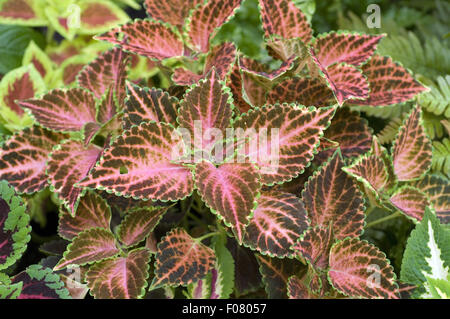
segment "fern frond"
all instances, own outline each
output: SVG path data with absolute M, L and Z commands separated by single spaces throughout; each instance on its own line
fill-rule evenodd
M 392 142 L 395 138 L 398 133 L 399 129 L 403 122 L 403 118 L 401 117 L 397 117 L 399 118 L 394 118 L 388 122 L 388 123 L 377 135 L 378 141 L 382 144 L 388 144 Z
M 431 90 L 423 93 L 419 95 L 419 103 L 429 112 L 439 115 L 443 114 L 445 117 L 450 118 L 450 75 L 446 75 L 445 77 L 439 76 L 437 79 L 437 85 L 428 85 Z
M 433 141 L 433 147 L 432 168 L 433 172 L 440 172 L 450 178 L 450 139 L 445 138 L 441 141 Z

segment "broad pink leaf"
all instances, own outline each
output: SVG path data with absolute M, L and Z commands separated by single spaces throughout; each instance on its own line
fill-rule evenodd
M 66 239 L 71 240 L 77 236 L 78 234 L 87 229 L 101 227 L 99 228 L 109 229 L 111 218 L 111 210 L 105 199 L 104 199 L 99 195 L 89 190 L 80 200 L 76 216 L 73 218 L 69 211 L 64 209 L 60 210 L 58 232 L 60 236 Z
M 281 258 L 292 255 L 290 248 L 305 231 L 309 224 L 304 206 L 300 199 L 294 195 L 279 191 L 268 191 L 262 192 L 258 200 L 258 205 L 250 222 L 245 231 L 243 243 L 259 251 L 264 254 L 267 254 Z
M 71 140 L 66 140 L 54 148 L 47 163 L 46 172 L 49 178 L 50 187 L 58 196 L 61 200 L 62 204 L 69 210 L 73 217 L 77 210 L 78 204 L 82 189 L 73 186 L 86 177 L 101 155 L 102 149 L 94 145 L 84 146 L 82 142 Z
M 302 199 L 311 221 L 311 225 L 327 227 L 331 223 L 332 231 L 335 238 L 342 239 L 348 237 L 358 237 L 362 232 L 364 224 L 364 201 L 362 193 L 359 190 L 355 181 L 342 170 L 344 163 L 339 151 L 336 151 L 332 157 L 309 179 L 302 193 Z
M 68 86 L 75 82 L 77 76 L 82 70 L 85 66 L 85 65 L 86 64 L 75 61 L 71 61 L 71 62 L 64 65 L 62 72 L 62 80 L 64 84 L 64 85 Z
M 32 0 L 3 0 L 0 5 L 0 19 L 4 21 L 12 21 L 16 23 L 33 26 L 40 26 L 46 24 L 45 20 L 40 17 L 36 7 L 36 1 Z
M 268 38 L 274 35 L 280 36 L 286 39 L 295 38 L 300 38 L 305 44 L 309 43 L 312 37 L 312 29 L 306 17 L 300 9 L 296 7 L 293 1 L 277 0 L 259 0 L 261 11 L 261 16 L 265 33 L 265 37 Z
M 398 298 L 398 286 L 396 282 L 396 277 L 392 267 L 383 252 L 373 245 L 355 238 L 352 239 L 348 238 L 332 246 L 330 257 L 330 268 L 328 274 L 330 280 L 334 288 L 343 293 L 349 296 L 359 298 Z
M 161 60 L 172 57 L 183 56 L 184 54 L 184 46 L 179 34 L 165 25 L 157 22 L 146 20 L 135 20 L 96 37 L 96 39 L 110 42 L 114 44 L 120 44 L 123 50 L 130 51 L 147 57 L 153 59 Z M 123 38 L 118 36 L 123 34 Z
M 158 250 L 156 255 L 155 270 L 155 277 L 152 283 L 152 287 L 158 287 L 164 285 L 174 286 L 190 284 L 206 276 L 209 271 L 214 267 L 215 261 L 215 255 L 213 250 L 194 239 L 182 228 L 176 228 L 169 232 L 161 241 L 158 245 Z
M 235 11 L 241 4 L 242 0 L 211 0 L 204 4 L 196 7 L 190 15 L 187 25 L 187 33 L 194 50 L 201 52 L 209 52 L 209 41 L 216 33 L 218 28 L 220 27 L 233 16 Z
M 96 113 L 94 96 L 87 90 L 79 88 L 67 89 L 69 90 L 59 89 L 53 90 L 38 99 L 30 99 L 19 102 L 19 105 L 30 110 L 37 122 L 44 127 L 52 130 L 64 132 L 73 131 L 81 131 L 86 123 L 96 123 Z
M 13 135 L 2 147 L 0 151 L 0 180 L 5 178 L 18 192 L 25 193 L 33 193 L 41 190 L 46 187 L 48 182 L 45 174 L 46 162 L 49 154 L 54 146 L 58 144 L 61 140 L 69 137 L 64 134 L 49 131 L 39 126 L 32 126 L 21 131 Z
M 419 93 L 428 90 L 414 79 L 410 73 L 403 67 L 399 64 L 395 62 L 389 57 L 374 55 L 369 61 L 362 66 L 363 74 L 366 76 L 369 83 L 370 91 L 369 98 L 365 100 L 352 100 L 348 103 L 360 105 L 383 106 L 395 104 L 410 100 Z
M 320 35 L 316 38 L 313 45 L 318 57 L 322 64 L 326 68 L 335 63 L 343 63 L 343 62 L 357 66 L 359 66 L 371 57 L 375 51 L 377 45 L 385 35 L 373 35 L 343 32 L 332 32 Z
M 235 131 L 243 129 L 242 138 L 246 135 L 250 135 L 250 140 L 246 140 L 244 147 L 239 152 L 247 156 L 258 165 L 263 184 L 272 184 L 287 181 L 301 174 L 312 159 L 320 138 L 327 127 L 335 112 L 335 108 L 307 108 L 283 104 L 284 105 L 265 106 L 258 109 L 251 110 L 236 120 L 234 124 Z M 263 142 L 265 137 L 268 142 Z
M 255 207 L 257 196 L 260 190 L 259 176 L 256 169 L 253 164 L 247 163 L 225 163 L 218 167 L 207 161 L 203 161 L 196 165 L 195 174 L 195 181 L 197 189 L 205 203 L 223 220 L 227 226 L 231 226 L 235 234 L 238 241 L 242 242 L 245 228 L 249 223 Z
M 171 0 L 165 1 L 163 6 L 160 1 L 156 0 L 145 0 L 145 5 L 148 15 L 152 18 L 156 20 L 160 20 L 171 24 L 175 26 L 182 26 L 186 18 L 188 17 L 190 10 L 194 9 L 197 5 L 205 2 L 202 0 Z
M 412 186 L 416 187 L 418 189 L 426 194 L 434 209 L 438 218 L 440 219 L 441 223 L 447 224 L 450 223 L 450 184 L 449 180 L 443 177 L 436 175 L 431 175 L 427 174 L 424 178 L 418 181 L 413 182 Z
M 128 213 L 120 224 L 117 232 L 118 238 L 121 242 L 127 246 L 133 246 L 144 240 L 152 232 L 159 222 L 167 210 L 167 207 L 151 207 L 147 208 L 137 209 L 133 211 Z
M 295 252 L 304 258 L 316 269 L 327 269 L 329 262 L 329 256 L 331 247 L 334 241 L 331 227 L 316 226 L 307 230 L 304 235 L 292 248 Z
M 88 264 L 112 257 L 116 255 L 120 252 L 116 245 L 116 241 L 114 236 L 111 231 L 103 228 L 90 228 L 78 234 L 69 245 L 63 257 L 55 267 L 54 270 L 60 270 L 72 264 L 83 266 L 82 265 Z
M 97 134 L 101 128 L 101 125 L 97 123 L 90 122 L 85 125 L 82 130 L 83 136 L 83 141 L 85 146 L 89 146 L 88 145 Z
M 274 70 L 267 70 L 263 71 L 253 70 L 251 68 L 247 68 L 245 64 L 241 64 L 241 69 L 244 73 L 244 74 L 264 88 L 269 89 L 276 83 L 281 81 L 282 78 L 286 73 L 294 68 L 296 60 L 295 56 L 289 59 L 281 64 L 280 67 Z
M 421 221 L 423 217 L 425 212 L 425 208 L 430 205 L 429 201 L 424 193 L 417 189 L 413 187 L 409 186 L 403 186 L 394 193 L 390 199 L 390 202 L 399 210 L 407 216 L 414 219 L 414 220 Z
M 126 69 L 129 60 L 129 56 L 120 47 L 116 47 L 102 54 L 96 59 L 87 65 L 77 76 L 77 81 L 79 85 L 91 91 L 97 99 L 101 99 L 106 92 L 112 87 L 112 90 L 121 107 L 123 104 L 126 93 L 125 86 L 125 82 L 127 74 Z M 103 119 L 102 123 L 107 121 Z
M 138 126 L 134 126 L 116 139 L 109 148 L 105 150 L 98 165 L 92 170 L 90 175 L 83 181 L 78 186 L 95 188 L 129 196 L 139 199 L 168 200 L 176 200 L 188 196 L 193 190 L 193 178 L 190 170 L 179 164 L 173 164 L 174 155 L 179 156 L 179 152 L 173 153 L 183 141 L 180 135 L 169 124 L 152 122 L 145 122 Z
M 369 96 L 369 84 L 365 76 L 361 70 L 354 66 L 344 63 L 335 64 L 327 68 L 322 63 L 317 56 L 315 50 L 311 47 L 310 52 L 312 59 L 326 81 L 341 106 L 344 101 L 351 99 L 367 99 Z
M 206 77 L 205 80 L 202 80 L 190 90 L 186 92 L 184 99 L 181 101 L 177 120 L 180 128 L 187 129 L 192 137 L 194 137 L 191 145 L 192 149 L 209 150 L 215 143 L 220 142 L 215 140 L 216 136 L 212 134 L 208 137 L 208 132 L 212 133 L 212 130 L 217 131 L 221 131 L 223 138 L 226 137 L 225 130 L 231 127 L 232 109 L 231 95 L 227 91 L 225 86 L 221 84 L 219 76 L 214 67 Z M 200 137 L 196 136 L 200 133 Z
M 230 71 L 236 58 L 236 48 L 233 43 L 227 42 L 226 43 L 220 44 L 212 48 L 207 55 L 205 64 L 203 74 L 197 74 L 192 72 L 192 71 L 181 68 L 175 69 L 172 79 L 176 84 L 181 85 L 191 85 L 197 82 L 211 71 L 214 66 L 218 75 L 221 80 L 224 80 L 226 76 Z
M 267 104 L 284 103 L 296 103 L 307 106 L 325 107 L 333 104 L 335 99 L 333 93 L 324 82 L 317 78 L 305 78 L 296 77 L 285 80 L 278 84 L 269 91 L 267 97 Z
M 339 108 L 336 112 L 336 114 L 333 118 L 330 127 L 324 132 L 324 137 L 338 143 L 344 157 L 352 157 L 359 156 L 366 153 L 371 149 L 372 141 L 372 133 L 366 120 L 360 116 L 358 112 L 353 112 L 347 108 Z M 326 154 L 331 156 L 331 151 L 327 151 Z
M 177 112 L 179 101 L 174 97 L 171 96 L 166 92 L 161 91 L 163 90 L 152 88 L 153 89 L 141 88 L 129 82 L 127 83 L 128 97 L 125 104 L 125 113 L 123 121 L 124 130 L 130 129 L 132 125 L 138 125 L 145 121 L 150 121 L 163 122 L 175 125 L 176 123 Z
M 13 284 L 23 282 L 21 294 L 18 297 L 18 299 L 70 299 L 69 293 L 65 287 L 58 274 L 52 273 L 51 269 L 43 267 L 39 265 L 32 265 L 25 270 L 14 276 L 11 281 Z
M 84 1 L 79 4 L 80 9 L 80 18 L 81 28 L 91 34 L 105 31 L 107 29 L 126 22 L 130 19 L 129 18 L 126 13 L 119 8 L 113 3 L 109 2 L 91 0 L 89 1 Z
M 102 261 L 92 266 L 86 274 L 86 280 L 92 295 L 97 299 L 133 299 L 142 298 L 145 294 L 149 272 L 150 252 L 145 248 L 140 248 L 132 251 L 125 257 L 118 257 Z
M 418 104 L 411 112 L 409 116 L 400 128 L 400 129 L 393 146 L 393 164 L 395 173 L 397 176 L 399 181 L 405 181 L 419 179 L 430 169 L 432 158 L 432 148 L 431 141 L 423 126 L 422 111 Z
M 296 275 L 304 271 L 304 266 L 298 260 L 285 258 L 283 259 L 273 258 L 261 255 L 257 255 L 257 259 L 260 266 L 260 271 L 262 275 L 263 281 L 269 299 L 285 299 L 288 297 L 287 290 L 288 281 L 291 276 Z

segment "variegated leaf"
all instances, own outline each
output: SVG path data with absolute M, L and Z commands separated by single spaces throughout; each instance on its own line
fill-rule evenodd
M 309 179 L 302 193 L 302 199 L 311 221 L 311 225 L 327 227 L 331 223 L 332 231 L 335 238 L 342 239 L 348 237 L 358 237 L 362 232 L 364 224 L 364 201 L 363 196 L 354 180 L 343 171 L 344 163 L 339 151 L 336 151 L 332 157 Z
M 426 88 L 416 81 L 408 71 L 389 57 L 374 55 L 369 61 L 362 66 L 363 74 L 366 76 L 369 83 L 370 91 L 369 98 L 365 100 L 352 100 L 348 103 L 360 105 L 383 106 L 395 104 L 407 101 L 411 99 L 418 94 L 426 90 Z
M 306 45 L 310 42 L 312 35 L 312 29 L 306 17 L 300 9 L 295 5 L 293 1 L 277 0 L 259 0 L 259 3 L 261 11 L 261 16 L 266 39 L 277 35 L 286 39 L 295 38 L 300 38 Z
M 155 270 L 155 277 L 152 283 L 152 287 L 158 287 L 164 285 L 176 286 L 181 285 L 185 286 L 202 278 L 214 267 L 215 259 L 214 251 L 200 242 L 194 239 L 182 228 L 176 228 L 167 234 L 158 245 L 158 250 L 156 255 Z
M 385 35 L 373 35 L 353 33 L 346 33 L 336 32 L 332 32 L 320 35 L 316 38 L 313 45 L 319 59 L 324 67 L 328 67 L 335 63 L 343 63 L 343 62 L 357 66 L 362 64 L 372 56 L 376 49 L 376 46 Z
M 23 25 L 36 26 L 42 26 L 46 25 L 46 19 L 43 17 L 42 12 L 38 2 L 33 0 L 4 0 L 0 2 L 0 23 L 11 23 Z
M 16 194 L 14 190 L 5 180 L 1 180 L 0 183 L 0 270 L 6 269 L 20 259 L 20 258 L 25 251 L 30 238 L 31 227 L 29 225 L 30 218 L 26 211 L 26 205 L 20 197 Z
M 55 267 L 54 270 L 60 270 L 68 266 L 73 264 L 82 266 L 83 265 L 92 263 L 115 256 L 120 252 L 116 245 L 116 240 L 114 236 L 110 231 L 103 228 L 90 228 L 78 234 L 67 248 L 66 252 L 64 253 L 63 257 Z
M 412 186 L 416 187 L 418 189 L 426 194 L 434 208 L 435 212 L 441 223 L 447 224 L 450 223 L 450 184 L 449 180 L 443 177 L 436 175 L 431 175 L 427 174 L 424 178 L 418 181 L 413 182 Z
M 242 0 L 212 0 L 196 7 L 190 15 L 187 24 L 187 33 L 194 50 L 201 52 L 209 52 L 209 41 L 216 33 L 218 28 L 221 26 L 233 16 L 235 11 L 241 4 Z
M 121 45 L 122 49 L 153 59 L 161 60 L 172 57 L 184 56 L 184 46 L 179 34 L 167 26 L 161 23 L 148 20 L 135 20 L 95 37 L 97 39 Z
M 239 151 L 239 155 L 247 156 L 257 164 L 263 183 L 268 185 L 289 180 L 299 175 L 309 164 L 318 145 L 319 140 L 334 114 L 335 108 L 305 108 L 284 104 L 282 105 L 266 106 L 250 111 L 239 118 L 234 122 L 234 129 L 239 141 L 245 137 L 249 138 Z
M 256 200 L 260 190 L 259 174 L 253 164 L 247 163 L 225 163 L 218 167 L 207 161 L 202 161 L 196 165 L 195 174 L 195 181 L 197 189 L 202 198 L 211 209 L 215 213 L 223 220 L 227 226 L 231 226 L 238 241 L 242 242 L 245 228 L 249 223 L 256 205 Z
M 45 268 L 39 265 L 32 265 L 12 278 L 11 283 L 17 283 L 22 282 L 22 290 L 17 299 L 71 299 L 68 291 L 64 286 L 64 284 L 61 280 L 59 275 L 52 272 L 50 268 Z
M 121 48 L 115 47 L 99 56 L 99 57 L 87 65 L 77 76 L 77 81 L 79 85 L 91 91 L 97 99 L 101 99 L 104 95 L 112 87 L 115 96 L 120 105 L 123 105 L 126 93 L 125 88 L 125 81 L 127 74 L 126 69 L 129 59 L 127 53 L 123 52 Z M 102 123 L 106 122 L 104 118 L 101 122 Z
M 311 293 L 306 285 L 296 276 L 294 275 L 289 278 L 288 283 L 287 290 L 289 299 L 312 299 L 312 293 Z
M 126 257 L 118 257 L 104 260 L 90 267 L 86 275 L 86 280 L 91 293 L 96 299 L 133 299 L 142 298 L 145 293 L 147 285 L 147 279 L 149 275 L 149 269 L 150 253 L 148 249 L 144 248 L 139 248 L 129 252 Z
M 392 267 L 384 254 L 378 248 L 367 242 L 354 238 L 348 238 L 333 245 L 330 256 L 330 267 L 328 276 L 334 288 L 343 293 L 349 296 L 359 298 L 398 298 L 398 286 L 396 282 L 396 277 Z
M 133 246 L 144 240 L 154 229 L 157 225 L 167 210 L 167 207 L 154 207 L 148 208 L 137 209 L 130 212 L 125 216 L 119 227 L 117 231 L 118 238 L 121 242 L 127 246 Z
M 106 2 L 101 0 L 81 0 L 78 4 L 80 12 L 80 29 L 81 33 L 95 34 L 106 31 L 110 28 L 127 22 L 129 18 L 127 14 L 115 4 L 110 2 Z M 67 21 L 69 27 L 69 20 L 68 22 Z
M 416 106 L 412 111 L 401 127 L 394 143 L 392 152 L 393 156 L 393 164 L 395 173 L 400 181 L 405 181 L 419 179 L 430 169 L 432 160 L 432 148 L 431 141 L 426 132 L 422 121 L 422 111 L 420 106 Z
M 32 126 L 21 131 L 15 134 L 5 143 L 0 151 L 0 179 L 5 179 L 18 191 L 22 193 L 33 193 L 44 189 L 47 185 L 47 177 L 45 174 L 46 162 L 49 154 L 54 146 L 58 144 L 60 140 L 67 138 L 67 134 L 55 133 L 38 126 Z
M 300 199 L 294 195 L 279 191 L 267 191 L 261 193 L 261 196 L 257 199 L 258 205 L 250 222 L 245 231 L 243 243 L 262 253 L 281 258 L 292 255 L 290 248 L 305 231 L 309 224 L 304 206 Z
M 334 241 L 332 230 L 330 226 L 326 227 L 320 226 L 316 226 L 307 230 L 304 235 L 292 248 L 295 252 L 304 258 L 316 269 L 327 269 L 329 262 L 329 256 L 331 247 Z
M 325 107 L 333 104 L 335 100 L 333 93 L 330 88 L 319 79 L 317 78 L 305 78 L 295 77 L 283 81 L 275 86 L 268 92 L 267 99 L 267 104 L 284 103 L 296 103 L 307 106 Z
M 87 229 L 101 227 L 99 228 L 109 229 L 111 218 L 111 210 L 105 199 L 91 191 L 88 191 L 80 200 L 76 215 L 74 218 L 70 213 L 70 212 L 64 209 L 60 210 L 58 232 L 60 236 L 66 239 L 71 240 L 77 236 L 78 234 Z
M 190 135 L 194 137 L 191 148 L 194 150 L 198 149 L 201 150 L 209 151 L 211 147 L 225 137 L 225 130 L 231 126 L 232 112 L 232 105 L 230 93 L 226 91 L 224 86 L 221 84 L 219 76 L 214 67 L 206 77 L 190 90 L 186 92 L 184 99 L 181 101 L 177 121 L 180 127 L 189 131 Z M 216 142 L 218 132 L 221 132 L 222 136 Z
M 175 125 L 176 121 L 178 105 L 178 100 L 162 90 L 153 88 L 152 89 L 142 88 L 128 82 L 127 85 L 128 97 L 125 103 L 124 129 L 128 129 L 133 125 L 138 125 L 145 121 L 150 121 L 163 122 Z
M 145 0 L 145 5 L 148 15 L 152 18 L 156 20 L 160 20 L 171 24 L 175 26 L 181 26 L 184 24 L 184 20 L 188 17 L 190 10 L 194 9 L 198 5 L 205 1 L 199 0 L 168 0 L 162 5 L 160 1 L 154 0 Z
M 430 205 L 429 201 L 424 193 L 417 189 L 413 187 L 409 186 L 405 186 L 400 188 L 391 196 L 390 201 L 395 207 L 407 216 L 414 219 L 419 221 L 422 220 L 426 207 Z
M 99 163 L 85 180 L 79 183 L 79 186 L 106 190 L 138 199 L 169 200 L 176 200 L 188 196 L 193 190 L 193 180 L 191 171 L 180 164 L 171 163 L 180 155 L 179 145 L 184 145 L 181 137 L 169 124 L 152 122 L 145 122 L 138 126 L 134 126 L 116 139 L 112 144 L 103 154 Z
M 289 278 L 294 275 L 298 275 L 304 271 L 303 265 L 298 261 L 294 259 L 279 259 L 261 255 L 257 255 L 257 259 L 260 266 L 260 270 L 268 297 L 271 299 L 284 299 L 288 298 L 287 289 Z
M 71 140 L 66 140 L 54 148 L 47 163 L 46 172 L 49 178 L 50 187 L 58 196 L 63 204 L 70 212 L 73 217 L 77 210 L 78 204 L 82 189 L 74 187 L 74 185 L 84 179 L 95 164 L 100 156 L 102 149 L 94 145 L 84 146 L 82 142 Z
M 92 93 L 84 89 L 79 88 L 67 89 L 69 90 L 57 89 L 53 90 L 38 99 L 30 99 L 19 102 L 19 106 L 29 109 L 38 123 L 44 127 L 49 129 L 62 132 L 75 131 L 80 131 L 88 123 L 96 123 L 96 118 L 95 99 Z

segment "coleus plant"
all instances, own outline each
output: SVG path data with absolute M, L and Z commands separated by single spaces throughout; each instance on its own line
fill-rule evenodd
M 68 289 L 73 297 L 88 289 L 95 298 L 148 298 L 162 290 L 166 296 L 175 296 L 180 285 L 188 298 L 227 298 L 257 291 L 263 282 L 268 298 L 400 298 L 399 282 L 387 257 L 379 248 L 362 239 L 366 216 L 376 205 L 392 213 L 391 218 L 402 214 L 417 222 L 422 221 L 428 208 L 443 224 L 449 221 L 449 182 L 445 178 L 428 174 L 431 162 L 431 145 L 422 124 L 420 105 L 413 108 L 400 129 L 391 151 L 387 151 L 373 136 L 367 121 L 351 107 L 359 105 L 380 107 L 411 100 L 426 89 L 404 68 L 390 58 L 375 54 L 378 42 L 384 37 L 345 32 L 332 32 L 315 37 L 306 17 L 291 1 L 275 0 L 259 2 L 266 44 L 269 54 L 280 63 L 276 70 L 242 55 L 232 43 L 209 45 L 212 37 L 240 6 L 241 0 L 169 1 L 162 7 L 157 1 L 147 0 L 145 4 L 150 17 L 126 23 L 95 37 L 116 45 L 83 68 L 78 74 L 76 87 L 52 90 L 39 96 L 15 102 L 34 119 L 34 125 L 16 133 L 4 144 L 0 153 L 0 179 L 6 179 L 19 193 L 32 194 L 48 187 L 59 199 L 60 209 L 58 233 L 66 241 L 54 260 L 44 262 L 57 272 L 77 268 L 80 274 L 76 282 L 78 289 Z M 148 59 L 172 80 L 165 89 L 146 87 L 146 79 L 127 80 L 130 59 L 137 54 Z M 406 279 L 405 283 L 418 285 L 417 281 Z

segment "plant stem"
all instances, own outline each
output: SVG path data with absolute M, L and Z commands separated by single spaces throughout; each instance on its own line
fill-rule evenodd
M 397 212 L 374 221 L 367 224 L 366 227 L 367 228 L 371 227 L 380 223 L 387 221 L 391 219 L 393 219 L 401 215 L 401 213 L 397 211 Z
M 200 237 L 195 239 L 196 241 L 200 242 L 206 239 L 207 238 L 218 235 L 222 234 L 220 233 L 222 232 L 217 232 L 219 231 L 215 232 L 209 233 Z

